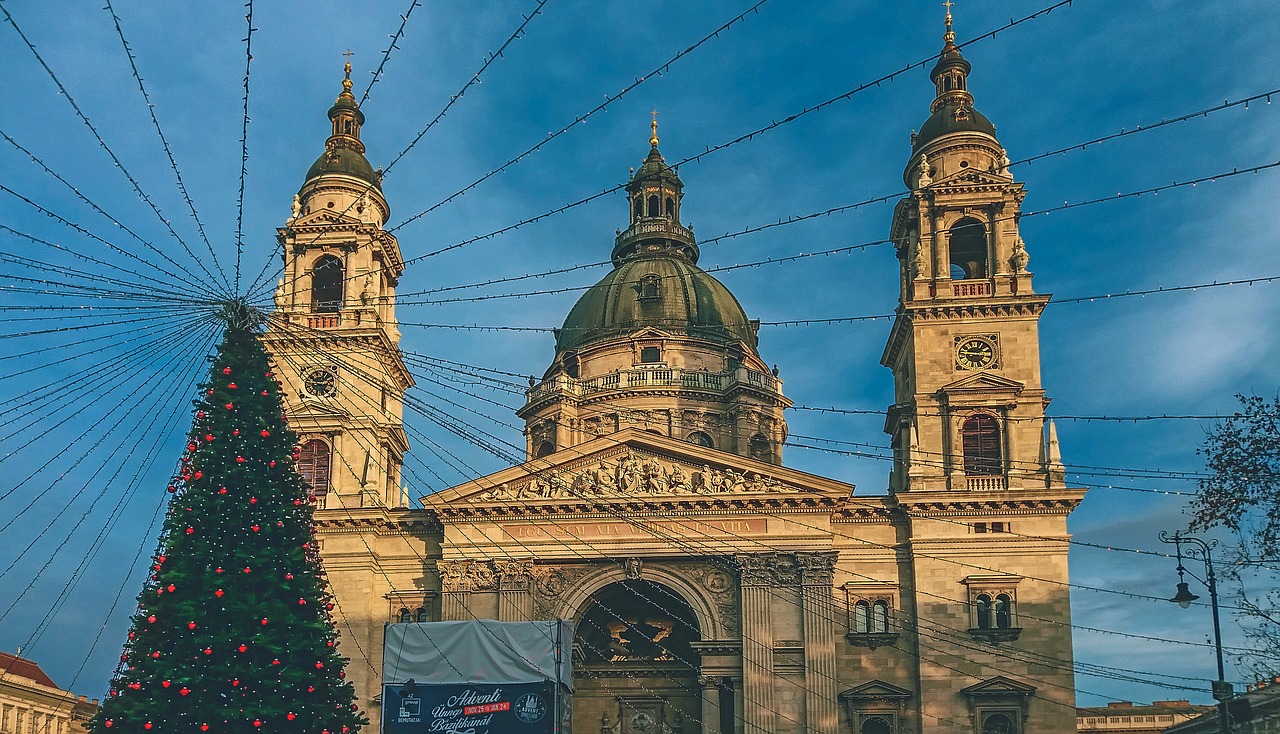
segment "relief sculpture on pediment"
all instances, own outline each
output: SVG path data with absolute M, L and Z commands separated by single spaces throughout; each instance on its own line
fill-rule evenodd
M 642 456 L 629 449 L 612 460 L 601 459 L 597 465 L 566 472 L 552 469 L 536 473 L 527 479 L 503 483 L 480 494 L 479 499 L 483 501 L 538 499 L 583 499 L 595 497 L 635 497 L 657 495 L 760 493 L 782 493 L 790 488 L 774 478 L 755 472 L 738 471 L 730 467 L 716 469 L 704 464 L 700 467 L 686 467 L 674 462 L 665 462 L 651 456 Z

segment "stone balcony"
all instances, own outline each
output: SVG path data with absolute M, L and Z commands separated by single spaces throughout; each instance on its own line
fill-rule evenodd
M 711 372 L 699 370 L 688 370 L 660 365 L 635 367 L 589 378 L 577 379 L 561 374 L 530 387 L 526 392 L 526 406 L 557 396 L 565 395 L 583 398 L 601 393 L 614 391 L 674 388 L 711 393 L 721 395 L 740 387 L 767 394 L 781 396 L 781 380 L 771 374 L 742 367 L 721 372 Z

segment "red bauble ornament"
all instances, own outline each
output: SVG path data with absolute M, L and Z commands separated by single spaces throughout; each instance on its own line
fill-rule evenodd
M 212 652 L 212 648 L 208 647 L 203 650 L 204 654 L 209 655 L 211 655 L 213 651 Z
M 303 502 L 299 499 L 294 499 L 293 503 L 294 503 L 295 506 L 300 506 Z
M 267 390 L 263 390 L 261 393 L 262 396 L 267 397 L 269 394 Z
M 218 494 L 220 495 L 224 495 L 228 493 L 228 490 L 224 487 L 219 489 Z
M 171 686 L 171 681 L 167 680 L 163 680 L 161 684 L 164 688 L 167 688 Z
M 257 499 L 253 497 L 252 496 L 249 500 L 250 505 L 251 504 L 255 504 L 257 503 Z
M 245 463 L 246 459 L 242 456 L 237 456 L 236 458 L 236 462 L 239 463 Z
M 324 665 L 322 661 L 317 661 L 315 665 L 316 669 L 323 669 Z
M 148 722 L 144 723 L 144 729 L 148 730 L 152 729 L 153 725 L 152 722 L 148 721 Z
M 239 684 L 239 682 L 238 678 L 232 680 L 232 686 L 236 688 Z
M 298 604 L 301 605 L 305 605 L 307 601 L 303 598 L 299 598 L 298 600 Z
M 210 727 L 209 726 L 208 724 L 202 724 L 200 728 L 201 728 L 201 731 L 208 731 Z
M 351 710 L 356 711 L 359 709 L 358 705 L 354 703 L 352 704 L 351 705 Z M 345 726 L 344 729 L 345 731 Z
M 264 429 L 261 432 L 261 436 L 265 438 L 270 436 L 270 432 L 268 430 Z
M 206 414 L 205 413 L 204 411 L 198 411 L 196 415 L 197 418 L 204 418 Z
M 158 651 L 153 651 L 152 655 L 151 655 L 154 659 L 158 659 L 160 656 L 160 652 Z
M 196 622 L 193 621 L 189 622 L 188 627 L 189 629 L 193 630 L 197 627 Z
M 149 615 L 147 619 L 149 623 L 155 623 L 155 622 L 157 618 L 155 615 Z
M 345 671 L 339 671 L 338 676 L 341 680 L 345 678 Z
M 264 626 L 268 625 L 268 623 L 269 623 L 267 618 L 262 618 L 260 623 Z
M 273 376 L 273 372 L 271 371 L 267 371 L 265 374 L 266 378 L 267 376 L 268 378 Z
M 240 432 L 239 433 L 239 429 L 237 429 L 233 430 L 233 436 L 238 436 Z
M 262 723 L 261 720 L 255 719 L 253 723 L 254 727 L 261 727 Z
M 251 573 L 251 569 L 250 567 L 246 567 L 243 569 L 243 573 L 247 574 Z
M 225 592 L 221 589 L 217 589 L 215 592 L 215 597 L 219 597 L 223 596 Z
M 219 567 L 215 569 L 215 573 L 220 574 L 224 573 L 223 572 L 223 568 Z
M 276 466 L 276 462 L 273 460 L 269 462 L 269 466 L 271 467 L 275 467 Z
M 243 653 L 247 651 L 247 646 L 243 644 L 242 644 L 237 648 L 239 652 Z
M 229 375 L 232 371 L 230 367 L 224 367 L 222 371 L 224 375 Z
M 228 410 L 233 410 L 234 408 L 233 404 L 231 403 L 227 403 L 224 407 Z
M 170 493 L 176 493 L 176 487 L 173 485 L 169 485 L 166 490 Z
M 111 719 L 106 719 L 104 723 L 105 727 L 109 727 L 108 728 L 113 726 L 113 720 Z
M 166 587 L 169 592 L 171 593 L 176 591 L 176 586 L 177 585 L 171 584 Z
M 326 603 L 326 609 L 330 611 L 334 609 L 334 605 L 332 603 L 328 603 L 327 605 Z
M 287 581 L 288 580 L 291 580 L 295 577 L 290 573 L 286 573 L 285 577 Z
M 288 712 L 286 716 L 286 719 L 290 721 L 294 720 L 296 718 L 296 714 L 292 712 Z
M 251 530 L 254 532 L 259 532 L 260 528 L 260 526 L 255 524 L 255 525 L 251 526 Z
M 280 661 L 277 659 L 273 659 L 272 663 L 270 664 L 275 665 L 280 665 Z
M 307 691 L 309 693 L 313 693 L 315 689 L 314 688 L 313 686 L 308 686 Z
M 179 690 L 180 695 L 184 696 L 184 697 L 188 695 L 190 693 L 190 689 L 184 686 L 184 687 Z
M 189 527 L 187 527 L 185 532 L 189 535 L 193 534 L 195 532 L 193 528 Z
M 206 434 L 205 437 L 206 442 L 210 442 L 214 441 L 214 436 L 211 434 Z
M 194 442 L 188 444 L 188 451 L 194 451 L 199 447 Z
M 228 389 L 237 389 L 237 385 L 233 382 L 228 384 Z
M 157 562 L 161 564 L 162 564 L 167 560 L 167 556 L 163 555 L 162 555 L 157 558 Z
M 201 479 L 203 476 L 202 471 L 197 471 L 193 473 L 193 478 L 197 480 Z
M 214 394 L 214 390 L 212 389 L 208 389 L 207 391 L 207 395 L 211 396 Z

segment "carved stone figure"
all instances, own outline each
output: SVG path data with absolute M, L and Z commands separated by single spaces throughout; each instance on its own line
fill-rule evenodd
M 363 287 L 360 296 L 361 303 L 365 306 L 371 306 L 374 302 L 374 295 L 372 285 L 373 280 L 371 274 L 366 274 L 363 283 Z
M 640 558 L 629 558 L 624 561 L 624 574 L 627 579 L 633 580 L 637 580 L 641 578 L 643 562 Z
M 292 201 L 291 208 L 291 220 L 298 218 L 302 209 L 299 195 L 295 194 Z
M 1029 254 L 1026 252 L 1024 242 L 1020 238 L 1016 240 L 1012 254 L 1010 258 L 1010 264 L 1016 273 L 1026 273 L 1028 264 L 1030 259 Z
M 918 188 L 924 188 L 930 186 L 932 182 L 931 171 L 931 167 L 926 157 L 921 159 L 921 167 Z

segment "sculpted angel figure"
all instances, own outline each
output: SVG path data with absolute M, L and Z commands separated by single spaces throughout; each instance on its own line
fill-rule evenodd
M 689 478 L 678 464 L 674 464 L 667 477 L 667 483 L 670 489 L 674 492 L 691 492 L 693 489 Z

